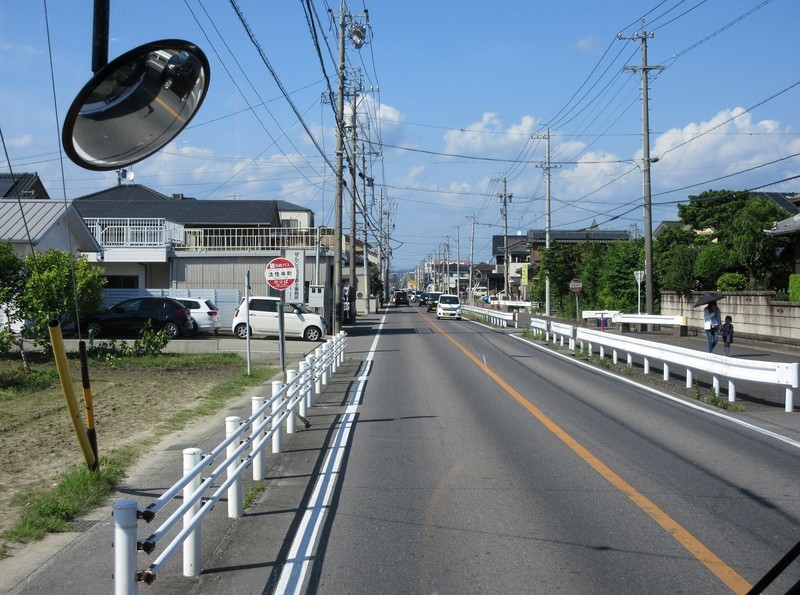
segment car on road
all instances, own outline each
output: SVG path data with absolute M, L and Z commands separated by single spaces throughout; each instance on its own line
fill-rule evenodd
M 221 320 L 219 314 L 219 309 L 212 300 L 201 298 L 175 298 L 189 309 L 193 320 L 193 334 L 208 333 L 217 334 L 221 326 Z
M 191 336 L 193 332 L 193 322 L 189 309 L 180 302 L 172 298 L 162 297 L 142 296 L 123 301 L 105 310 L 92 314 L 84 320 L 83 326 L 87 334 L 95 338 L 130 335 L 136 335 L 143 329 L 148 320 L 154 330 L 163 332 L 170 340 L 183 336 Z
M 393 298 L 393 302 L 395 306 L 404 305 L 408 306 L 409 302 L 408 295 L 406 291 L 399 290 L 395 292 Z
M 439 297 L 444 294 L 442 292 L 428 292 L 428 294 L 425 303 L 427 312 L 436 311 L 437 306 Z
M 454 318 L 461 321 L 461 303 L 458 295 L 444 294 L 439 296 L 436 308 L 436 313 L 437 319 L 448 318 Z
M 324 320 L 320 315 L 310 312 L 301 304 L 284 302 L 283 306 L 284 320 L 284 333 L 286 337 L 295 337 L 304 339 L 308 341 L 319 341 L 323 340 L 327 330 Z M 249 303 L 250 335 L 279 336 L 279 325 L 278 318 L 281 302 L 279 298 L 268 296 L 251 296 Z M 233 333 L 241 339 L 245 339 L 248 333 L 247 318 L 244 299 L 235 312 L 232 327 Z

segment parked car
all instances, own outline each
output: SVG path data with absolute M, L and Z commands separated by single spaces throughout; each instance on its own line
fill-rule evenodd
M 175 298 L 189 309 L 193 320 L 193 334 L 210 333 L 217 334 L 221 326 L 221 321 L 218 308 L 214 302 L 210 300 L 201 298 Z
M 439 297 L 444 294 L 442 292 L 428 292 L 426 300 L 427 313 L 428 312 L 436 311 L 437 306 Z
M 321 341 L 326 333 L 326 326 L 323 318 L 319 315 L 310 312 L 301 304 L 287 302 L 283 304 L 284 308 L 284 332 L 286 337 L 298 337 L 310 341 Z M 251 296 L 249 301 L 250 335 L 256 335 L 279 336 L 278 316 L 280 301 L 278 297 L 260 296 Z M 234 315 L 232 326 L 233 333 L 241 339 L 245 339 L 247 335 L 247 323 L 245 315 L 244 300 L 242 300 Z
M 436 308 L 436 313 L 437 319 L 446 318 L 454 318 L 461 321 L 461 305 L 459 296 L 450 294 L 444 294 L 439 296 Z
M 137 335 L 149 320 L 153 329 L 162 331 L 170 340 L 183 336 L 191 336 L 193 332 L 193 322 L 188 308 L 173 298 L 144 296 L 125 300 L 105 310 L 93 314 L 86 318 L 83 324 L 85 331 L 93 337 L 99 337 L 121 335 Z
M 394 293 L 393 302 L 395 306 L 404 305 L 408 306 L 409 304 L 408 294 L 404 291 L 401 290 Z

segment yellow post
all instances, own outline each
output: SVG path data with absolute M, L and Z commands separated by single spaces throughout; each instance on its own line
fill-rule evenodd
M 79 411 L 71 380 L 66 357 L 59 320 L 51 320 L 48 325 L 55 360 L 63 392 L 71 421 L 87 464 L 91 470 L 95 470 L 97 466 L 97 461 L 88 438 L 86 429 Z

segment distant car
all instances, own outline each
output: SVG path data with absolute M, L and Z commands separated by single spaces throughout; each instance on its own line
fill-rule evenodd
M 394 295 L 393 300 L 395 306 L 404 305 L 408 306 L 409 304 L 408 294 L 404 291 L 396 291 Z
M 218 308 L 214 302 L 210 300 L 201 298 L 175 298 L 189 309 L 193 320 L 193 330 L 194 334 L 203 333 L 210 333 L 217 334 L 221 326 L 221 321 Z
M 423 306 L 421 305 L 426 305 L 429 294 L 429 292 L 420 292 L 417 297 L 417 301 L 418 305 Z
M 146 296 L 129 299 L 119 303 L 105 310 L 91 315 L 85 319 L 83 325 L 87 333 L 94 337 L 101 337 L 121 335 L 133 335 L 138 334 L 149 320 L 153 329 L 157 331 L 161 330 L 170 340 L 183 336 L 191 336 L 193 332 L 193 322 L 188 308 L 178 301 L 171 298 Z
M 426 304 L 427 312 L 436 311 L 437 306 L 439 297 L 444 294 L 442 292 L 429 292 L 425 302 Z
M 461 305 L 459 297 L 457 295 L 447 294 L 439 295 L 436 308 L 436 313 L 437 319 L 446 318 L 454 318 L 461 321 Z
M 472 294 L 474 298 L 480 298 L 488 295 L 488 288 L 485 286 L 477 286 L 472 289 Z
M 284 332 L 286 337 L 298 337 L 310 341 L 321 341 L 326 333 L 326 326 L 324 320 L 320 315 L 309 312 L 303 305 L 295 303 L 284 303 Z M 256 335 L 279 336 L 278 309 L 280 305 L 280 299 L 276 297 L 260 296 L 251 296 L 249 301 L 250 331 L 251 336 Z M 241 339 L 246 339 L 248 331 L 243 299 L 234 315 L 232 326 L 233 333 Z

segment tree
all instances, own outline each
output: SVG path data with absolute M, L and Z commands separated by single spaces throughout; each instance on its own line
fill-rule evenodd
M 24 292 L 18 299 L 20 313 L 26 321 L 26 332 L 34 337 L 35 342 L 43 346 L 49 346 L 48 322 L 56 318 L 63 325 L 76 322 L 98 309 L 102 304 L 102 291 L 106 282 L 101 268 L 91 266 L 85 258 L 77 257 L 70 253 L 57 250 L 51 250 L 44 253 L 31 252 L 23 260 Z
M 18 320 L 16 308 L 17 301 L 22 293 L 24 288 L 23 261 L 14 251 L 10 243 L 2 243 L 0 246 L 0 307 L 3 311 L 7 322 L 8 330 L 10 330 L 12 320 Z
M 764 229 L 770 228 L 775 220 L 785 217 L 785 212 L 772 202 L 760 197 L 748 199 L 725 227 L 721 234 L 737 262 L 749 279 L 750 289 L 757 290 L 775 289 L 775 279 L 780 276 L 781 267 L 775 268 L 776 255 L 788 244 L 787 239 L 764 234 Z M 785 264 L 784 276 L 788 279 L 788 263 Z
M 644 249 L 643 240 L 615 241 L 607 247 L 602 258 L 603 266 L 601 270 L 600 279 L 602 288 L 601 297 L 601 304 L 603 309 L 616 310 L 627 312 L 637 312 L 638 288 L 634 272 L 641 269 L 644 258 Z

